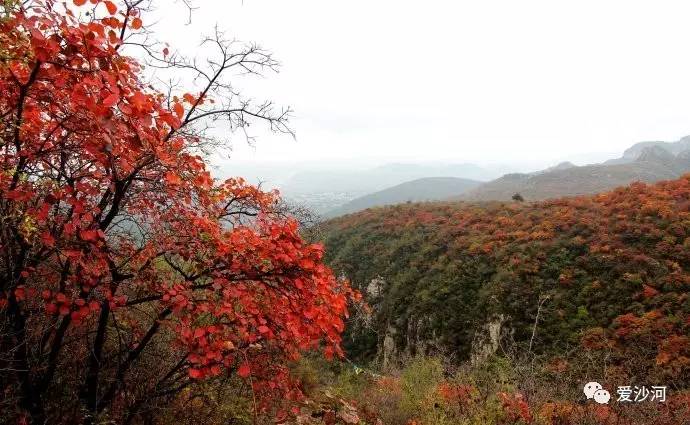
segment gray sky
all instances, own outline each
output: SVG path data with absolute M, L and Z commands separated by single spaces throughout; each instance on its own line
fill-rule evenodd
M 186 26 L 183 10 L 173 8 L 158 11 L 163 18 L 156 35 L 184 52 L 192 52 L 202 33 L 208 33 L 216 23 L 237 39 L 257 42 L 274 53 L 283 65 L 280 74 L 243 84 L 250 94 L 294 107 L 297 141 L 254 129 L 259 137 L 254 149 L 237 142 L 233 156 L 236 161 L 283 161 L 362 158 L 393 160 L 453 160 L 483 162 L 506 162 L 565 159 L 592 152 L 619 153 L 634 142 L 645 140 L 675 140 L 690 133 L 690 1 L 587 0 L 571 1 L 547 0 L 444 0 L 409 1 L 403 0 L 198 0 L 191 25 Z

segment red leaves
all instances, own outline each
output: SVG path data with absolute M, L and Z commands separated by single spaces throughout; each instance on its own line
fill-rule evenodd
M 52 303 L 46 303 L 45 307 L 46 313 L 46 314 L 51 316 L 56 314 L 58 312 L 58 308 L 56 304 Z
M 530 411 L 529 406 L 520 393 L 511 394 L 503 392 L 499 392 L 498 395 L 501 402 L 504 413 L 507 415 L 508 420 L 512 423 L 516 423 L 520 421 L 528 424 L 533 423 L 534 419 Z
M 202 379 L 209 376 L 218 376 L 221 372 L 221 368 L 218 364 L 214 364 L 209 367 L 201 369 L 197 368 L 191 368 L 187 371 L 191 379 Z
M 643 290 L 642 294 L 644 298 L 648 298 L 646 299 L 652 298 L 657 295 L 659 291 L 652 287 L 648 285 L 643 285 Z
M 173 107 L 173 110 L 179 119 L 183 119 L 182 118 L 184 115 L 184 107 L 179 103 L 175 103 Z
M 19 301 L 21 301 L 25 299 L 26 297 L 26 291 L 24 287 L 19 287 L 14 290 L 14 292 L 15 298 Z
M 194 104 L 196 101 L 196 97 L 189 93 L 185 93 L 183 96 L 183 99 L 190 104 Z
M 46 231 L 41 233 L 41 242 L 46 246 L 51 247 L 55 246 L 55 238 L 48 232 Z
M 138 347 L 153 322 L 166 331 L 166 338 L 155 338 L 161 353 L 177 355 L 184 349 L 190 353 L 188 375 L 193 379 L 202 379 L 235 370 L 241 378 L 251 377 L 257 391 L 288 391 L 291 384 L 284 366 L 302 350 L 325 347 L 328 355 L 338 352 L 337 343 L 350 292 L 333 278 L 332 272 L 322 265 L 320 251 L 302 241 L 296 221 L 275 212 L 278 199 L 276 192 L 264 192 L 239 178 L 215 182 L 204 157 L 197 154 L 201 140 L 190 131 L 176 131 L 193 104 L 202 104 L 198 94 L 186 93 L 172 99 L 143 83 L 139 63 L 115 48 L 125 24 L 137 31 L 144 27 L 136 9 L 127 16 L 117 9 L 118 1 L 92 1 L 96 16 L 81 11 L 66 17 L 45 7 L 35 10 L 36 16 L 1 22 L 0 45 L 22 58 L 46 58 L 21 114 L 21 159 L 13 147 L 1 151 L 0 196 L 7 201 L 11 214 L 4 219 L 1 244 L 27 244 L 30 257 L 15 264 L 32 264 L 19 276 L 25 285 L 0 297 L 6 305 L 14 295 L 32 313 L 44 309 L 48 317 L 32 316 L 30 334 L 38 336 L 58 323 L 83 329 L 66 329 L 74 355 L 89 355 L 97 328 L 96 312 L 117 314 L 130 347 Z M 29 84 L 34 64 L 30 60 L 0 62 L 0 109 L 15 117 L 18 98 L 17 82 Z M 0 121 L 0 132 L 13 134 L 13 121 Z M 12 176 L 21 162 L 25 168 L 18 182 L 12 183 Z M 113 375 L 112 364 L 104 364 L 104 376 Z M 74 0 L 75 6 L 87 6 L 87 0 Z M 104 353 L 104 358 L 118 358 L 112 353 Z
M 148 111 L 150 108 L 150 101 L 149 97 L 142 92 L 143 91 L 137 90 L 128 100 L 129 102 L 137 111 L 144 112 Z
M 108 11 L 111 15 L 115 15 L 116 14 L 118 9 L 116 5 L 111 1 L 106 0 L 104 3 Z
M 673 335 L 661 341 L 659 351 L 656 358 L 656 364 L 662 366 L 667 370 L 677 374 L 688 367 L 688 363 L 690 363 L 690 338 L 684 335 Z
M 166 172 L 165 175 L 165 179 L 169 184 L 173 185 L 177 185 L 181 184 L 182 180 L 179 176 L 179 175 L 173 172 Z
M 112 94 L 103 99 L 102 105 L 106 107 L 111 107 L 115 105 L 119 100 L 119 95 L 114 93 Z
M 324 357 L 329 361 L 333 359 L 335 352 L 336 351 L 333 346 L 329 345 L 324 348 Z
M 82 240 L 91 242 L 96 241 L 100 238 L 99 237 L 98 231 L 94 230 L 84 230 L 80 231 L 80 236 Z
M 299 266 L 302 268 L 306 269 L 310 269 L 314 268 L 315 264 L 315 263 L 312 259 L 308 258 L 304 258 L 299 261 Z
M 248 378 L 251 374 L 251 370 L 250 366 L 247 362 L 243 362 L 239 367 L 237 370 L 237 374 L 241 377 L 244 378 Z
M 444 402 L 451 404 L 456 404 L 462 406 L 467 406 L 479 400 L 479 391 L 474 385 L 451 383 L 443 380 L 441 383 L 437 385 L 436 391 Z

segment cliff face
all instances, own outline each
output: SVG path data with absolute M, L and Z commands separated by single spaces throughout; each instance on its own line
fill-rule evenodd
M 492 317 L 479 328 L 476 333 L 472 345 L 470 357 L 472 364 L 476 365 L 484 362 L 493 355 L 498 352 L 502 345 L 507 344 L 513 331 L 506 325 L 509 321 L 508 317 L 502 314 L 498 314 Z
M 432 326 L 432 320 L 430 316 L 424 317 L 417 317 L 411 316 L 404 320 L 394 317 L 389 317 L 385 329 L 374 342 L 373 349 L 377 360 L 386 368 L 402 356 L 410 357 L 419 354 L 427 354 L 444 351 L 444 347 L 440 344 Z M 385 295 L 389 290 L 385 279 L 377 275 L 364 286 L 364 296 L 371 310 L 368 314 L 374 317 L 383 317 L 385 313 Z M 356 326 L 354 332 L 367 332 L 365 326 Z
M 418 355 L 454 355 L 456 348 L 445 343 L 434 327 L 434 319 L 433 314 L 421 317 L 408 317 L 405 321 L 390 317 L 382 335 L 376 340 L 375 351 L 375 357 L 377 361 L 384 369 L 388 369 L 403 357 L 409 358 Z M 469 358 L 473 364 L 480 364 L 509 344 L 514 332 L 509 325 L 509 317 L 503 314 L 497 314 L 490 317 L 476 328 L 472 339 L 469 354 Z M 371 313 L 375 316 L 382 313 L 382 298 L 387 290 L 385 280 L 378 275 L 366 285 L 365 297 L 372 309 Z

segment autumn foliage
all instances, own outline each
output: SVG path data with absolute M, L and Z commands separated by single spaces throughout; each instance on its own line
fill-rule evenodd
M 399 329 L 394 337 L 398 353 L 450 352 L 461 361 L 470 358 L 470 349 L 488 322 L 503 316 L 502 352 L 526 356 L 528 363 L 535 356 L 545 359 L 553 373 L 569 379 L 554 379 L 554 388 L 593 379 L 605 380 L 609 386 L 659 383 L 681 390 L 690 387 L 690 311 L 688 307 L 688 287 L 690 279 L 690 175 L 652 185 L 637 183 L 602 194 L 531 203 L 426 203 L 372 209 L 334 220 L 324 225 L 328 262 L 364 290 L 374 277 L 384 282 L 381 296 L 371 298 L 376 314 L 374 330 L 353 330 L 352 355 L 371 356 L 391 324 Z M 421 340 L 433 342 L 423 347 L 414 343 Z
M 237 97 L 224 92 L 223 74 L 234 67 L 272 67 L 271 58 L 252 46 L 233 54 L 217 39 L 223 58 L 207 75 L 206 84 L 189 92 L 163 94 L 145 81 L 141 63 L 124 53 L 144 25 L 139 1 L 75 0 L 67 3 L 37 0 L 28 2 L 5 2 L 0 17 L 0 385 L 2 420 L 35 423 L 93 423 L 103 415 L 117 422 L 138 422 L 142 413 L 168 403 L 182 392 L 188 399 L 197 382 L 207 379 L 235 379 L 251 390 L 255 410 L 261 411 L 270 397 L 287 400 L 300 397 L 284 366 L 305 350 L 322 350 L 327 357 L 339 354 L 347 301 L 354 294 L 322 264 L 323 248 L 302 241 L 297 222 L 282 208 L 277 193 L 263 192 L 236 177 L 219 183 L 210 175 L 204 153 L 214 146 L 201 125 L 206 118 L 226 119 L 231 129 L 245 127 L 251 120 L 268 123 L 272 129 L 285 130 L 285 113 L 273 114 L 269 104 L 229 103 Z M 164 47 L 151 55 L 170 69 L 189 69 Z

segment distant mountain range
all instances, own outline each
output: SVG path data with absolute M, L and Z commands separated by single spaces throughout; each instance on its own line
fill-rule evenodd
M 482 182 L 491 173 L 473 164 L 438 165 L 400 164 L 390 164 L 359 173 L 338 174 L 325 172 L 320 174 L 303 173 L 292 179 L 293 187 L 301 187 L 304 191 L 331 190 L 335 191 L 353 187 L 359 189 L 359 193 L 350 193 L 349 202 L 340 202 L 320 211 L 326 219 L 374 207 L 407 202 L 443 200 L 486 201 L 510 201 L 517 192 L 526 201 L 599 193 L 637 181 L 652 183 L 662 180 L 674 179 L 690 171 L 690 135 L 675 142 L 640 142 L 625 150 L 621 157 L 598 164 L 578 166 L 566 161 L 536 172 L 506 174 L 493 180 Z M 404 181 L 409 176 L 415 177 Z
M 482 184 L 480 181 L 455 177 L 428 177 L 407 182 L 373 193 L 355 199 L 325 214 L 325 217 L 334 217 L 373 207 L 396 204 L 400 203 L 443 200 L 463 193 Z
M 316 213 L 328 217 L 345 213 L 335 211 L 350 201 L 404 183 L 424 178 L 435 177 L 444 177 L 464 179 L 476 181 L 489 181 L 505 173 L 506 167 L 493 165 L 485 168 L 471 163 L 392 163 L 370 168 L 357 170 L 327 169 L 320 169 L 299 172 L 282 182 L 278 186 L 285 199 L 294 204 L 304 206 Z M 421 185 L 417 187 L 421 192 L 417 193 L 412 189 L 403 189 L 402 199 L 394 197 L 389 201 L 372 204 L 368 200 L 363 201 L 364 208 L 377 205 L 384 205 L 391 202 L 404 202 L 409 199 L 420 200 L 424 199 L 435 200 L 444 199 L 436 197 L 442 194 L 447 197 L 463 193 L 464 189 L 452 192 L 436 191 L 439 195 L 428 198 L 423 194 L 429 191 L 429 185 Z M 343 211 L 353 212 L 352 206 L 347 206 Z M 383 199 L 389 199 L 387 194 L 383 194 Z M 455 185 L 456 190 L 465 186 Z
M 459 194 L 455 199 L 473 201 L 510 200 L 515 193 L 519 193 L 524 199 L 529 201 L 560 197 L 597 193 L 637 181 L 649 183 L 676 178 L 685 173 L 690 172 L 690 136 L 673 143 L 663 142 L 645 142 L 639 143 L 626 150 L 621 158 L 610 160 L 601 164 L 582 166 L 575 166 L 569 163 L 562 163 L 555 167 L 531 174 L 508 174 L 495 180 L 483 184 L 463 194 Z
M 490 170 L 471 163 L 445 164 L 412 164 L 394 163 L 363 170 L 342 171 L 338 170 L 309 171 L 297 173 L 281 185 L 281 191 L 288 195 L 333 192 L 341 192 L 352 193 L 358 196 L 374 192 L 417 179 L 431 177 L 456 177 L 473 180 L 486 181 L 499 177 L 502 173 L 495 170 Z

